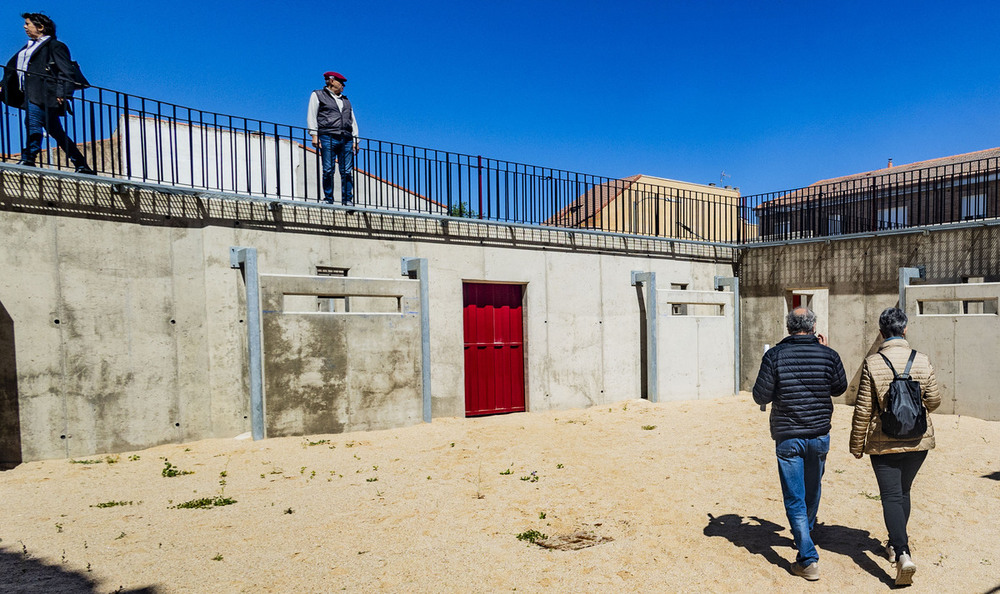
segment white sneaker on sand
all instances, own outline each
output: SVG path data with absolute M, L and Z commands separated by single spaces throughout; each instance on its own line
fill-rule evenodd
M 807 580 L 811 581 L 815 581 L 820 579 L 818 566 L 818 562 L 814 562 L 807 566 L 803 566 L 797 562 L 796 562 L 791 565 L 791 571 L 794 575 L 802 577 Z
M 911 585 L 912 583 L 913 576 L 917 569 L 915 564 L 908 553 L 900 553 L 897 557 L 897 574 L 895 582 L 896 586 L 907 585 Z
M 890 563 L 895 563 L 897 559 L 896 558 L 896 554 L 894 549 L 891 544 L 886 543 L 885 548 L 884 552 L 887 558 Z

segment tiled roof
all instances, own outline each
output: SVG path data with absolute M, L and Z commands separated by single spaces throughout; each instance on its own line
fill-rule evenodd
M 542 224 L 558 226 L 585 226 L 589 222 L 594 220 L 595 216 L 611 202 L 638 181 L 642 176 L 639 174 L 616 180 L 610 180 L 592 187 L 556 214 Z
M 1000 147 L 985 150 L 922 161 L 817 181 L 804 188 L 789 191 L 759 204 L 755 208 L 806 201 L 822 194 L 826 195 L 839 193 L 853 194 L 870 188 L 876 183 L 906 184 L 915 182 L 919 179 L 926 181 L 937 176 L 973 173 L 987 169 L 994 170 L 1000 167 Z M 929 170 L 926 175 L 914 176 L 915 172 Z M 989 159 L 994 160 L 984 165 L 981 161 Z
M 810 186 L 836 183 L 868 177 L 876 177 L 889 174 L 896 174 L 930 168 L 973 162 L 990 158 L 1000 158 L 1000 147 L 985 150 L 928 160 L 920 161 L 908 164 L 893 166 L 871 171 L 817 181 Z M 963 171 L 968 171 L 970 167 L 963 167 Z

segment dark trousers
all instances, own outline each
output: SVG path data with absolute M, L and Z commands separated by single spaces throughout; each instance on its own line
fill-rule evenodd
M 66 133 L 55 110 L 26 101 L 26 115 L 25 124 L 27 136 L 27 144 L 22 153 L 22 162 L 33 164 L 41 148 L 44 132 L 47 131 L 65 153 L 74 166 L 79 167 L 88 165 L 84 157 Z
M 334 203 L 334 160 L 338 164 L 341 177 L 341 199 L 343 204 L 348 205 L 353 204 L 353 168 L 354 162 L 353 137 L 336 137 L 330 134 L 319 133 L 323 188 L 326 203 Z
M 873 469 L 878 483 L 885 524 L 888 532 L 889 542 L 897 554 L 909 553 L 907 527 L 911 507 L 910 490 L 915 477 L 927 455 L 927 450 L 921 451 L 870 456 Z

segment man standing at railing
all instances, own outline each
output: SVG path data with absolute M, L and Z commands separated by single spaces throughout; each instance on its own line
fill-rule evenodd
M 56 39 L 56 25 L 50 18 L 41 13 L 23 13 L 24 29 L 29 39 L 28 43 L 10 59 L 5 68 L 0 93 L 4 102 L 26 112 L 25 123 L 27 138 L 27 146 L 23 148 L 19 164 L 33 167 L 40 151 L 44 132 L 47 131 L 67 155 L 78 173 L 95 174 L 79 150 L 63 129 L 60 118 L 67 111 L 74 87 L 72 79 L 75 70 L 67 46 Z
M 311 95 L 308 110 L 307 126 L 312 138 L 312 144 L 320 150 L 322 162 L 322 179 L 325 202 L 332 204 L 334 200 L 333 182 L 334 178 L 334 159 L 338 162 L 341 179 L 342 201 L 343 206 L 353 206 L 353 175 L 354 155 L 357 150 L 359 136 L 357 123 L 350 100 L 342 92 L 347 79 L 341 74 L 333 71 L 324 73 L 325 88 L 314 91 Z

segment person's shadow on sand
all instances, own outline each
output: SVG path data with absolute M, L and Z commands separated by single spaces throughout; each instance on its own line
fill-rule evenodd
M 749 517 L 750 522 L 744 522 L 742 516 L 735 514 L 727 514 L 717 517 L 709 513 L 709 523 L 702 532 L 707 536 L 721 536 L 727 538 L 735 545 L 745 549 L 752 554 L 763 556 L 767 561 L 789 572 L 791 564 L 776 552 L 776 547 L 794 547 L 793 539 L 778 534 L 784 527 L 772 522 L 753 516 Z
M 727 514 L 717 517 L 709 513 L 709 522 L 702 532 L 707 536 L 723 536 L 737 546 L 745 549 L 752 554 L 761 555 L 769 562 L 791 573 L 791 563 L 777 553 L 776 547 L 785 547 L 794 548 L 794 542 L 790 537 L 779 535 L 784 527 L 775 523 L 751 515 L 746 523 L 741 515 Z M 865 553 L 870 552 L 880 556 L 882 550 L 881 543 L 867 531 L 839 526 L 818 523 L 812 532 L 813 540 L 821 550 L 839 554 L 849 557 L 861 568 L 887 585 L 892 586 L 894 581 L 887 571 Z

